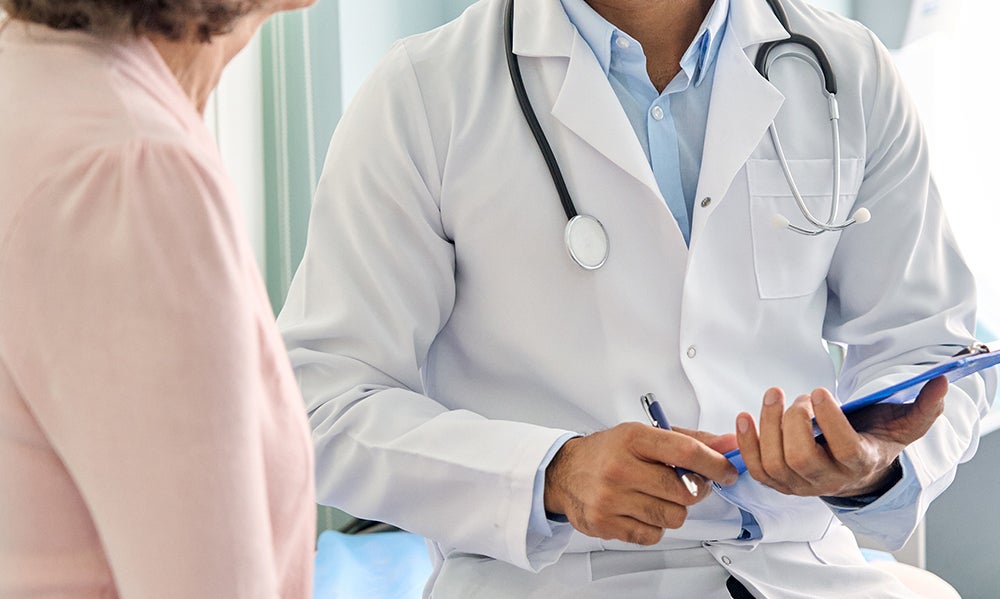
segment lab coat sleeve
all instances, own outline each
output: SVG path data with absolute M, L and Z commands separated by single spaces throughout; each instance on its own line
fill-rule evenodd
M 877 69 L 876 80 L 864 98 L 867 121 L 867 150 L 865 173 L 855 207 L 867 207 L 873 216 L 870 222 L 844 231 L 828 274 L 829 298 L 824 337 L 848 346 L 837 393 L 845 402 L 899 381 L 945 359 L 974 340 L 976 287 L 946 220 L 939 195 L 931 177 L 928 150 L 913 104 L 905 95 L 887 50 L 871 35 Z M 930 502 L 952 482 L 958 464 L 971 458 L 977 446 L 980 420 L 997 388 L 993 370 L 952 383 L 947 396 L 945 411 L 926 436 L 904 450 L 912 469 L 899 484 L 908 491 L 891 495 L 859 510 L 836 511 L 847 526 L 894 549 L 902 545 L 922 518 Z
M 27 200 L 5 242 L 0 274 L 3 338 L 0 349 L 27 404 L 85 501 L 122 598 L 227 597 L 279 597 L 285 570 L 299 566 L 276 555 L 272 539 L 290 530 L 274 531 L 268 509 L 285 502 L 269 492 L 267 464 L 263 461 L 262 416 L 277 400 L 266 393 L 260 341 L 260 319 L 241 282 L 253 260 L 242 260 L 226 191 L 184 147 L 135 140 L 103 149 L 60 168 L 66 171 Z M 287 437 L 281 450 L 290 487 L 277 495 L 304 498 L 294 506 L 312 505 L 309 447 L 303 424 L 298 425 L 302 438 Z M 314 519 L 303 513 L 306 529 L 296 529 L 306 556 L 312 547 Z M 302 571 L 297 584 L 303 597 L 309 594 L 309 571 Z
M 455 247 L 444 230 L 440 204 L 444 140 L 431 138 L 421 89 L 403 43 L 397 44 L 359 92 L 335 132 L 314 201 L 306 249 L 278 320 L 307 405 L 317 458 L 318 500 L 358 516 L 388 522 L 436 541 L 444 548 L 485 555 L 534 571 L 557 560 L 568 540 L 570 526 L 563 525 L 529 552 L 527 541 L 535 474 L 551 446 L 567 432 L 518 422 L 490 420 L 467 410 L 452 409 L 425 394 L 420 376 L 432 343 L 449 318 L 456 299 Z

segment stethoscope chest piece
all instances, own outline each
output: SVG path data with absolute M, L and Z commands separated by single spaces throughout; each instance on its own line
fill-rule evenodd
M 565 243 L 570 256 L 581 267 L 588 270 L 595 270 L 601 268 L 608 258 L 610 245 L 608 236 L 602 224 L 594 217 L 587 215 L 578 215 L 570 219 L 565 228 Z

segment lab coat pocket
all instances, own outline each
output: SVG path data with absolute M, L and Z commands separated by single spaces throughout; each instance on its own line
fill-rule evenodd
M 776 225 L 776 214 L 786 218 L 790 223 L 808 229 L 816 229 L 805 218 L 796 203 L 778 160 L 754 159 L 747 162 L 747 171 L 754 266 L 760 299 L 778 299 L 804 296 L 815 292 L 825 279 L 831 259 L 841 236 L 841 232 L 828 232 L 814 236 L 806 236 Z M 816 218 L 823 221 L 829 219 L 833 181 L 833 167 L 830 159 L 789 160 L 788 165 L 803 200 Z M 841 164 L 841 187 L 836 222 L 840 223 L 849 218 L 860 183 L 863 167 L 861 159 L 842 159 Z

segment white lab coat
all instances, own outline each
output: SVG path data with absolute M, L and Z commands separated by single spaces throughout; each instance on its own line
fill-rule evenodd
M 279 321 L 306 400 L 315 439 L 319 500 L 359 516 L 391 522 L 436 541 L 439 555 L 434 597 L 510 596 L 512 580 L 522 580 L 517 596 L 601 596 L 588 585 L 594 563 L 575 571 L 591 551 L 650 549 L 585 537 L 564 524 L 540 544 L 526 544 L 533 484 L 541 459 L 564 432 L 589 433 L 626 421 L 644 421 L 639 395 L 656 392 L 673 424 L 720 433 L 732 432 L 738 411 L 757 412 L 765 388 L 779 385 L 791 396 L 839 383 L 822 340 L 849 345 L 838 391 L 845 400 L 904 377 L 972 342 L 975 288 L 949 230 L 931 177 L 922 133 L 884 48 L 862 27 L 794 0 L 784 0 L 793 27 L 824 46 L 839 77 L 842 155 L 841 216 L 863 206 L 872 211 L 871 223 L 811 239 L 772 226 L 775 211 L 802 225 L 765 130 L 776 119 L 797 183 L 816 214 L 826 215 L 832 180 L 829 122 L 815 73 L 799 61 L 781 61 L 767 83 L 751 64 L 759 43 L 786 35 L 763 0 L 733 0 L 729 25 L 718 59 L 690 244 L 686 247 L 633 130 L 589 47 L 570 24 L 558 0 L 522 0 L 516 4 L 514 45 L 531 98 L 581 212 L 597 216 L 610 234 L 610 258 L 600 271 L 586 272 L 569 259 L 562 240 L 565 218 L 546 168 L 515 101 L 501 44 L 502 0 L 483 0 L 451 24 L 397 44 L 358 94 L 337 128 L 314 204 L 307 248 Z M 993 384 L 972 376 L 949 390 L 946 412 L 924 439 L 905 450 L 919 481 L 909 496 L 870 518 L 869 507 L 838 520 L 820 499 L 785 497 L 744 476 L 733 493 L 755 512 L 764 532 L 761 543 L 733 543 L 741 522 L 735 508 L 716 495 L 692 509 L 686 526 L 668 532 L 657 550 L 704 545 L 715 560 L 763 597 L 893 596 L 899 588 L 865 569 L 847 525 L 894 547 L 901 544 L 974 447 Z M 625 574 L 610 587 L 625 595 L 690 596 L 682 579 L 660 571 Z

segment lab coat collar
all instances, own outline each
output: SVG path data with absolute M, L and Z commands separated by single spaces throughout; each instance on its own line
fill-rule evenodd
M 552 116 L 619 167 L 644 184 L 667 210 L 666 205 L 646 155 L 618 98 L 586 41 L 573 29 L 573 40 L 570 59 L 561 88 L 552 108 Z
M 764 42 L 788 38 L 790 36 L 764 0 L 732 0 L 730 7 L 731 14 L 727 36 L 732 35 L 739 43 L 741 48 L 748 49 Z
M 513 52 L 518 56 L 533 57 L 570 57 L 576 32 L 564 10 L 560 0 L 522 0 L 514 2 Z

